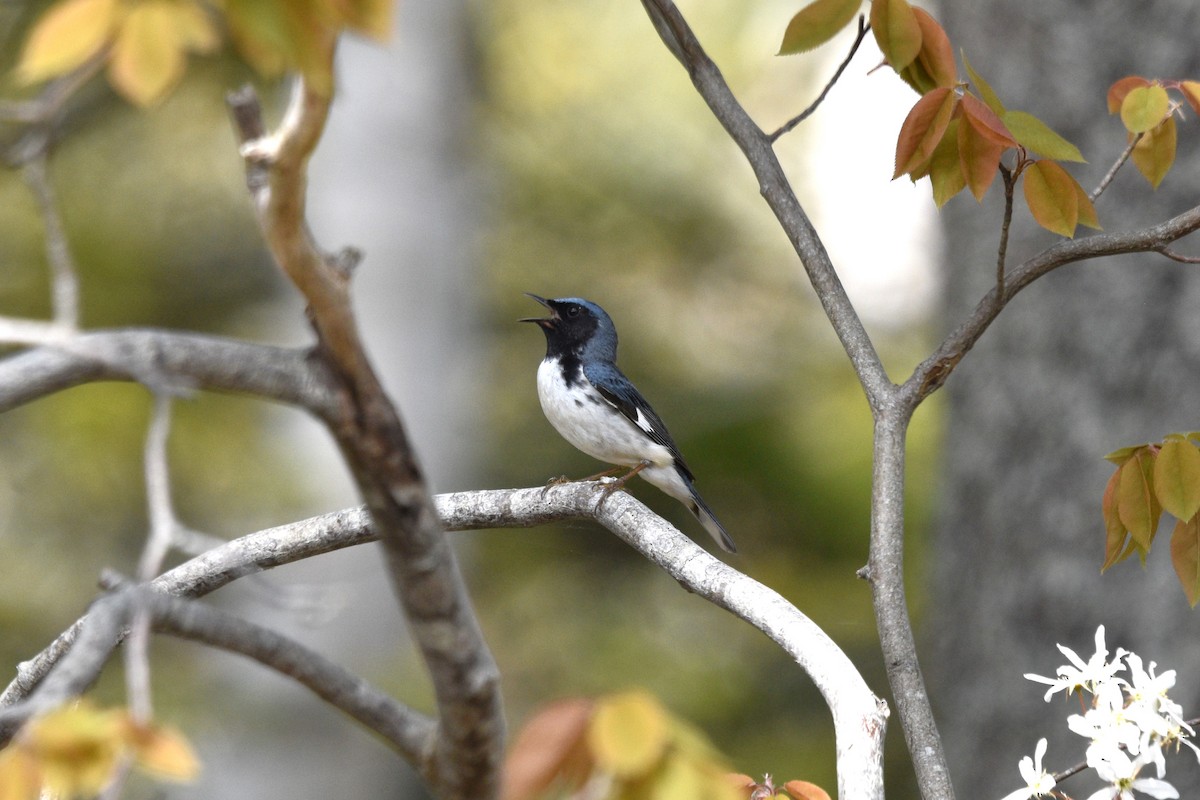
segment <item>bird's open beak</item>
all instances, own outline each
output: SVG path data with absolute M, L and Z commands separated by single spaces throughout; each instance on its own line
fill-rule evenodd
M 517 321 L 535 323 L 541 327 L 546 328 L 553 326 L 558 320 L 558 314 L 549 301 L 544 298 L 531 293 L 526 292 L 524 294 L 547 308 L 550 312 L 551 316 L 546 318 L 523 318 Z

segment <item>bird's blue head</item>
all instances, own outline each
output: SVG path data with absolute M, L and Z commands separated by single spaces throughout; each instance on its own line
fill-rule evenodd
M 615 327 L 609 315 L 598 305 L 582 298 L 547 299 L 530 293 L 525 294 L 546 307 L 550 313 L 546 318 L 526 318 L 519 321 L 536 323 L 544 331 L 547 341 L 547 357 L 560 357 L 568 355 L 611 362 L 616 361 L 617 335 Z

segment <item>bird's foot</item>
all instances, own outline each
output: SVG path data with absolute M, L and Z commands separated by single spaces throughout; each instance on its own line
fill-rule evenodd
M 614 480 L 606 482 L 595 507 L 595 512 L 599 512 L 610 495 L 619 490 L 624 488 L 625 484 L 635 475 L 647 467 L 651 465 L 651 461 L 643 460 L 628 470 L 625 474 Z M 622 466 L 599 475 L 592 479 L 618 471 Z

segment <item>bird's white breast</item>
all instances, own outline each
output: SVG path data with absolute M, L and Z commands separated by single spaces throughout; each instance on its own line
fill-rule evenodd
M 673 459 L 668 449 L 653 441 L 602 397 L 599 393 L 582 375 L 570 386 L 564 381 L 559 361 L 547 359 L 539 366 L 537 378 L 538 393 L 543 412 L 554 428 L 570 443 L 583 452 L 599 460 L 618 465 L 633 466 L 643 460 L 662 466 L 672 465 Z

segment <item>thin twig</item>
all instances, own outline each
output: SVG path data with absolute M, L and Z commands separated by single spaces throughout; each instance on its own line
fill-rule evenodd
M 1089 195 L 1090 201 L 1094 203 L 1112 182 L 1120 168 L 1125 164 L 1130 157 L 1132 153 L 1145 134 L 1139 133 L 1132 137 L 1123 151 L 1095 189 Z
M 1155 248 L 1155 251 L 1176 262 L 1188 264 L 1196 264 L 1200 263 L 1200 256 L 1189 256 L 1178 252 L 1167 246 Z
M 77 331 L 79 324 L 79 282 L 76 268 L 52 186 L 47 174 L 47 157 L 44 149 L 22 166 L 22 174 L 36 201 L 43 224 L 46 256 L 51 272 L 53 321 L 56 328 L 65 333 Z
M 816 99 L 804 110 L 768 136 L 768 140 L 773 143 L 781 137 L 795 128 L 815 112 L 822 103 L 854 57 L 870 28 L 864 15 L 859 14 L 858 23 L 858 31 L 847 55 L 840 64 L 831 78 L 824 87 Z
M 1014 175 L 1004 164 L 1000 164 L 999 168 L 1004 184 L 1005 205 L 1001 228 L 997 257 L 995 291 L 998 300 L 1003 297 L 1005 286 L 1006 258 L 1013 210 L 1014 196 Z

